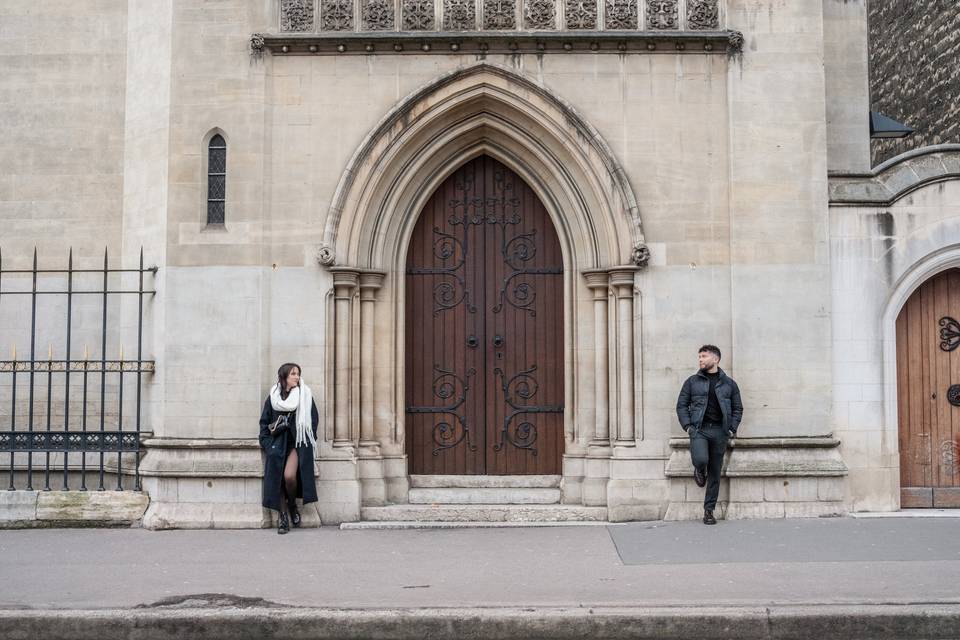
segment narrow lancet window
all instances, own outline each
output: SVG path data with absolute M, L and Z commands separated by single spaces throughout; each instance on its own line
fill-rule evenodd
M 207 224 L 225 224 L 225 189 L 226 167 L 226 141 L 220 134 L 216 134 L 211 139 L 208 146 L 207 202 Z

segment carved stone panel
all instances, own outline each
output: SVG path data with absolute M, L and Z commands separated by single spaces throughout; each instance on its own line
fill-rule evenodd
M 443 29 L 449 31 L 471 31 L 476 29 L 476 6 L 474 0 L 444 0 L 443 5 Z
M 409 31 L 434 30 L 435 26 L 435 9 L 433 0 L 403 0 L 402 9 L 402 30 Z
M 566 0 L 565 9 L 565 20 L 566 28 L 572 30 L 593 29 L 597 28 L 597 0 Z
M 281 0 L 280 11 L 281 9 L 281 31 L 288 32 L 310 32 L 314 30 L 314 0 Z
M 646 0 L 646 23 L 647 29 L 654 30 L 674 30 L 679 28 L 679 19 L 678 0 Z
M 605 14 L 605 28 L 612 30 L 634 30 L 638 28 L 638 9 L 637 0 L 607 0 Z
M 510 30 L 516 28 L 516 0 L 484 0 L 483 9 L 483 28 L 490 30 Z
M 352 31 L 354 23 L 353 20 L 353 0 L 321 0 L 321 28 L 325 31 Z
M 687 17 L 688 28 L 692 30 L 712 30 L 719 29 L 719 13 L 718 0 L 688 0 L 688 19 Z
M 552 30 L 557 28 L 556 19 L 557 11 L 556 9 L 555 0 L 524 0 L 524 29 L 548 29 Z
M 363 23 L 363 29 L 369 31 L 389 31 L 394 29 L 395 19 L 395 12 L 393 0 L 361 0 L 361 6 Z

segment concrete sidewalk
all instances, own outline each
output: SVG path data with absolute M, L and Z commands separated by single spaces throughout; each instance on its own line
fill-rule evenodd
M 269 632 L 255 622 L 305 624 L 302 616 L 315 616 L 310 637 L 323 637 L 325 627 L 349 609 L 367 623 L 417 619 L 448 631 L 431 637 L 467 637 L 442 620 L 486 616 L 485 637 L 535 637 L 531 628 L 508 622 L 518 615 L 543 620 L 552 636 L 580 626 L 570 621 L 579 615 L 612 633 L 628 620 L 671 619 L 683 632 L 709 609 L 722 619 L 748 621 L 752 635 L 734 624 L 729 637 L 774 637 L 769 617 L 793 620 L 797 630 L 809 629 L 809 616 L 831 616 L 829 607 L 849 621 L 865 615 L 880 625 L 876 630 L 863 619 L 860 623 L 872 636 L 809 635 L 805 637 L 895 637 L 893 620 L 916 619 L 910 628 L 919 631 L 936 620 L 937 629 L 906 637 L 960 637 L 960 519 L 834 519 L 731 521 L 710 528 L 694 522 L 654 522 L 592 527 L 426 530 L 372 530 L 304 529 L 280 537 L 272 530 L 239 531 L 49 530 L 0 531 L 0 632 L 30 631 L 59 637 L 51 624 L 95 624 L 88 628 L 70 627 L 68 636 L 82 637 L 103 622 L 140 629 L 152 619 L 217 619 L 213 612 L 245 621 L 238 628 Z M 418 637 L 414 626 L 389 637 Z M 209 638 L 213 630 L 196 628 L 191 636 Z M 840 632 L 836 619 L 823 633 Z

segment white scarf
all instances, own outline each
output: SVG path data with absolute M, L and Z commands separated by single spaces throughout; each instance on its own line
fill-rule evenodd
M 296 411 L 296 434 L 295 447 L 308 444 L 316 448 L 316 441 L 312 431 L 312 393 L 310 389 L 301 378 L 299 386 L 291 389 L 286 399 L 281 398 L 279 382 L 270 389 L 271 405 L 275 411 L 285 412 Z

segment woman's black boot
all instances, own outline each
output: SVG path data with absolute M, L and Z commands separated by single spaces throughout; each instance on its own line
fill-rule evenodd
M 277 534 L 285 534 L 289 532 L 289 522 L 288 517 L 286 512 L 280 512 Z
M 288 507 L 290 515 L 290 519 L 293 527 L 298 528 L 301 526 L 301 515 L 297 509 L 296 500 L 288 500 Z

